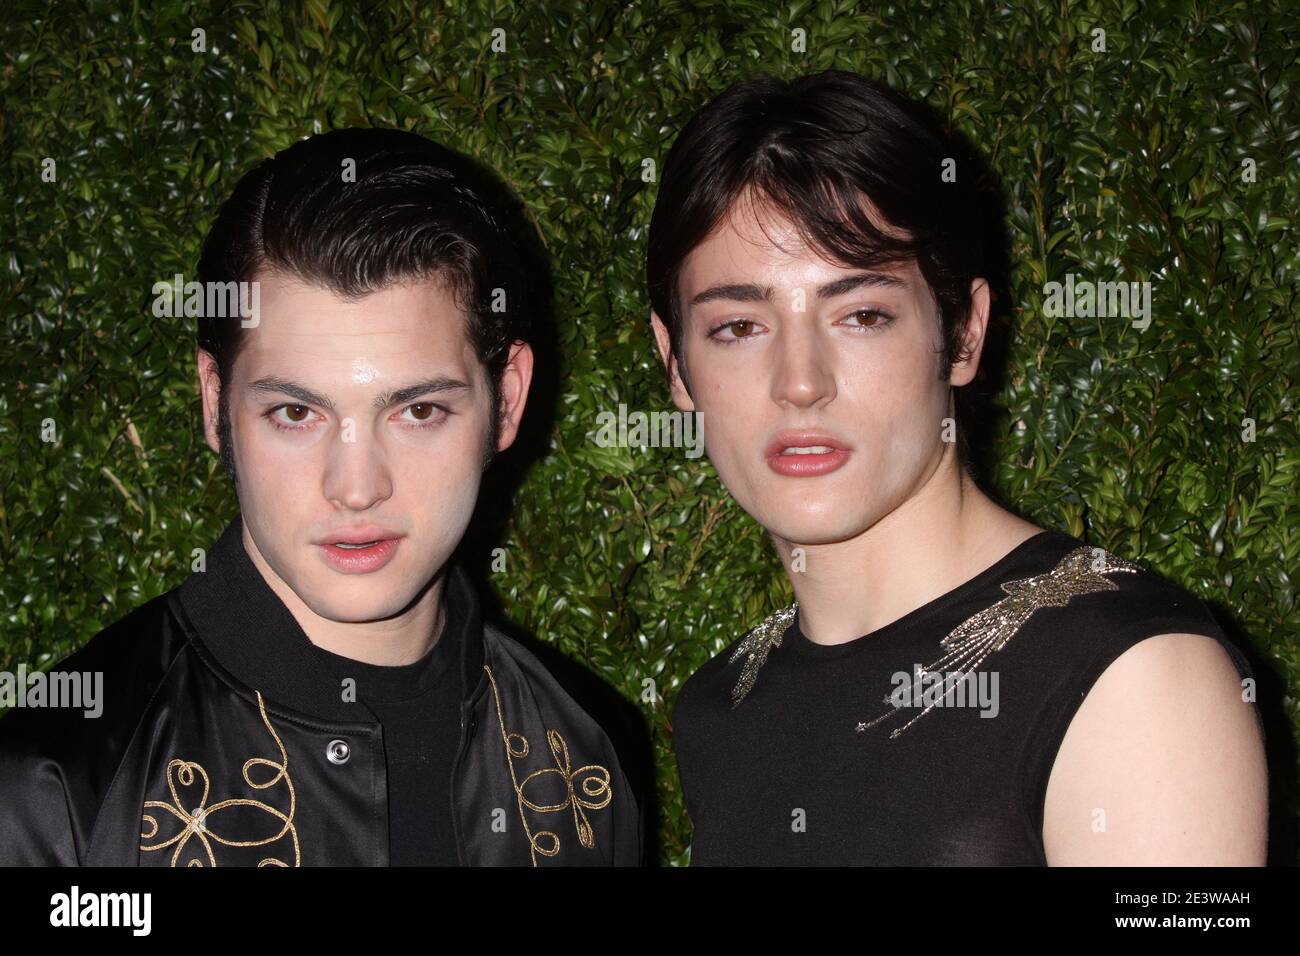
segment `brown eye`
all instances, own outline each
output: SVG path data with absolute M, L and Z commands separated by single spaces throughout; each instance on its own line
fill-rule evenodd
M 408 413 L 413 417 L 400 419 L 407 427 L 422 428 L 435 428 L 447 419 L 450 413 L 447 409 L 435 403 L 429 402 L 419 402 L 406 406 L 401 413 L 404 417 Z
M 877 324 L 881 318 L 881 313 L 871 310 L 860 310 L 853 313 L 851 317 L 861 319 L 859 323 L 860 327 L 870 327 Z
M 757 320 L 747 319 L 737 319 L 721 322 L 707 331 L 707 338 L 721 346 L 735 345 L 740 339 L 758 337 Z M 723 334 L 728 332 L 732 334 Z
M 305 420 L 308 410 L 305 406 L 299 405 L 288 405 L 283 407 L 285 408 L 289 420 L 297 423 Z M 301 418 L 295 417 L 293 410 L 301 410 L 303 417 Z

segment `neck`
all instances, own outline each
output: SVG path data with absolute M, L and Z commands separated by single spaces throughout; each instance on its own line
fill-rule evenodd
M 772 535 L 800 606 L 801 627 L 807 639 L 820 644 L 840 644 L 873 632 L 955 588 L 995 563 L 1015 546 L 1042 530 L 999 507 L 977 488 L 958 463 L 955 445 L 946 443 L 930 473 L 903 502 L 864 531 L 845 541 L 804 546 Z M 803 548 L 802 570 L 792 571 L 792 551 L 797 547 Z
M 442 635 L 446 617 L 442 599 L 446 577 L 445 573 L 437 574 L 411 604 L 398 615 L 382 620 L 359 622 L 341 622 L 325 618 L 315 613 L 270 567 L 251 538 L 245 525 L 243 533 L 243 547 L 267 583 L 286 606 L 312 643 L 329 652 L 363 663 L 384 666 L 398 666 L 413 663 L 423 658 Z

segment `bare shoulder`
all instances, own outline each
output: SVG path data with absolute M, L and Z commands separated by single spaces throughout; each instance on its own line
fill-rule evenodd
M 1124 652 L 1101 674 L 1079 707 L 1060 745 L 1047 787 L 1042 835 L 1049 865 L 1264 865 L 1267 853 L 1267 772 L 1262 739 L 1254 709 L 1230 656 L 1216 639 L 1199 634 L 1167 633 L 1143 639 Z

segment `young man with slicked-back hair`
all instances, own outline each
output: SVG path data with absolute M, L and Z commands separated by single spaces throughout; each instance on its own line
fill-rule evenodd
M 1262 864 L 1266 859 L 1267 775 L 1249 665 L 1197 599 L 1126 559 L 1019 518 L 990 499 L 967 473 L 956 394 L 975 379 L 985 339 L 1001 224 L 975 159 L 920 104 L 856 74 L 834 71 L 787 81 L 766 77 L 739 84 L 708 103 L 684 128 L 666 159 L 650 230 L 647 269 L 654 331 L 676 405 L 703 414 L 705 447 L 725 487 L 772 538 L 797 600 L 746 632 L 684 682 L 673 709 L 674 745 L 693 833 L 692 864 L 884 864 L 889 865 Z
M 188 580 L 102 631 L 55 670 L 104 672 L 105 702 L 97 720 L 64 710 L 15 710 L 0 722 L 0 864 L 229 865 L 636 865 L 641 854 L 638 808 L 608 737 L 526 649 L 480 617 L 474 586 L 452 556 L 471 519 L 484 469 L 516 436 L 532 374 L 528 308 L 519 262 L 477 166 L 420 136 L 393 130 L 352 129 L 312 136 L 259 164 L 238 182 L 203 244 L 200 288 L 257 282 L 242 314 L 199 319 L 198 358 L 205 434 L 235 483 L 241 509 Z

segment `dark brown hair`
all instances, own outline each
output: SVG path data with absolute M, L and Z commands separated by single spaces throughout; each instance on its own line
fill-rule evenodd
M 682 319 L 677 283 L 684 262 L 746 193 L 789 218 L 809 246 L 833 261 L 864 269 L 914 258 L 940 309 L 945 378 L 959 356 L 974 278 L 993 278 L 1003 220 L 995 179 L 962 137 L 950 133 L 927 107 L 878 82 L 850 72 L 828 71 L 791 80 L 763 76 L 739 83 L 712 99 L 691 118 L 673 145 L 665 162 L 649 232 L 646 276 L 652 305 L 667 327 L 684 386 L 691 388 L 681 353 Z M 948 159 L 954 160 L 955 181 L 945 181 L 941 174 Z M 872 208 L 883 223 L 872 221 Z
M 491 382 L 492 424 L 488 453 L 495 449 L 499 412 L 499 381 L 513 341 L 529 341 L 531 323 L 517 250 L 499 223 L 504 194 L 485 171 L 465 157 L 413 133 L 390 129 L 350 128 L 315 135 L 294 144 L 246 172 L 222 206 L 204 242 L 197 273 L 200 282 L 248 282 L 265 270 L 280 271 L 349 298 L 360 298 L 398 281 L 436 279 L 446 282 L 470 317 L 467 334 Z M 204 315 L 198 321 L 197 344 L 214 358 L 222 387 L 218 421 L 222 463 L 235 481 L 226 386 L 244 339 L 239 320 Z M 354 167 L 356 181 L 344 181 L 347 161 Z

